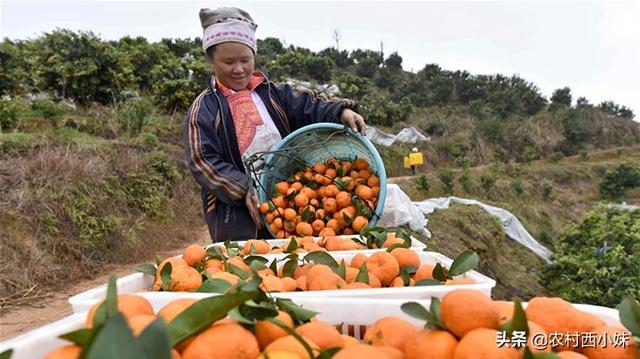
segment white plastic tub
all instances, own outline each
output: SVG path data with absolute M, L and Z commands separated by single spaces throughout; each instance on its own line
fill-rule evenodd
M 386 250 L 386 248 L 381 249 L 364 249 L 360 250 L 340 251 L 333 251 L 329 253 L 335 254 L 368 253 L 373 253 Z M 289 238 L 284 239 L 271 239 L 265 240 L 269 245 L 272 249 L 275 246 L 281 247 L 289 242 Z M 411 236 L 411 245 L 410 249 L 418 251 L 426 249 L 426 245 L 415 238 L 416 237 Z M 339 238 L 362 238 L 358 235 L 340 235 Z M 224 243 L 216 243 L 208 246 L 207 247 L 217 246 L 224 247 Z M 239 241 L 235 243 L 237 243 L 241 248 L 245 245 L 246 241 Z M 322 237 L 313 237 L 313 240 L 317 243 Z
M 461 288 L 476 290 L 490 297 L 492 289 L 497 284 L 494 280 L 476 271 L 471 271 L 463 274 L 475 283 L 460 285 L 445 285 L 410 287 L 382 288 L 342 290 L 308 291 L 273 293 L 276 297 L 295 298 L 325 297 L 358 298 L 403 299 L 429 299 L 434 296 L 440 298 L 450 291 Z M 136 273 L 117 280 L 118 293 L 123 294 L 137 293 L 141 292 L 148 300 L 155 297 L 168 298 L 180 298 L 181 292 L 164 292 L 150 291 L 154 278 L 142 273 Z M 92 305 L 106 297 L 106 285 L 73 296 L 69 300 L 73 313 L 87 311 Z M 453 260 L 441 254 L 433 252 L 417 252 L 422 264 L 429 264 L 442 263 L 446 268 L 450 266 Z M 331 254 L 337 261 L 343 259 L 348 263 L 356 254 Z M 217 295 L 212 292 L 206 295 Z M 278 265 L 283 265 L 281 261 Z
M 386 316 L 395 316 L 406 319 L 418 326 L 423 325 L 424 323 L 401 312 L 400 306 L 409 300 L 397 299 L 329 298 L 299 298 L 294 301 L 304 307 L 319 313 L 319 319 L 335 325 L 340 325 L 342 332 L 361 339 L 367 327 L 371 326 L 377 319 Z M 10 348 L 14 349 L 13 359 L 25 359 L 40 358 L 49 351 L 68 344 L 69 343 L 56 337 L 83 327 L 85 321 L 86 313 L 75 314 L 32 331 L 26 333 L 0 344 L 0 353 Z M 609 325 L 620 326 L 617 310 L 598 306 L 578 304 L 573 304 L 577 309 L 596 315 Z M 178 297 L 172 298 L 159 296 L 149 297 L 143 294 L 151 303 L 156 312 L 173 299 L 182 298 L 193 298 L 200 299 L 206 297 L 206 293 L 191 293 L 181 292 Z M 428 308 L 430 300 L 417 300 L 417 302 Z

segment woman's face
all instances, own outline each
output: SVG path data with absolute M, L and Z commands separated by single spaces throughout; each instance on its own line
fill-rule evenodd
M 236 91 L 243 90 L 247 88 L 251 77 L 254 71 L 255 61 L 253 51 L 247 46 L 243 44 L 234 42 L 228 42 L 216 45 L 212 55 L 212 66 L 218 80 L 227 87 Z

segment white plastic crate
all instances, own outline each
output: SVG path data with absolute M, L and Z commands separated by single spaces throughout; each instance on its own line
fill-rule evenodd
M 336 254 L 341 254 L 362 253 L 366 254 L 369 253 L 373 253 L 386 250 L 386 248 L 381 249 L 365 249 L 361 250 L 339 251 L 333 251 L 329 253 Z M 281 247 L 289 242 L 289 237 L 284 239 L 269 239 L 265 240 L 271 248 L 275 246 Z M 417 251 L 426 249 L 426 245 L 415 238 L 416 237 L 411 236 L 411 245 L 410 249 L 416 250 Z M 339 238 L 362 238 L 358 235 L 340 235 Z M 223 247 L 224 243 L 215 243 L 206 247 L 219 246 Z M 241 248 L 245 245 L 246 241 L 239 241 L 235 243 L 237 243 Z M 317 243 L 322 237 L 313 237 L 313 240 Z M 268 255 L 262 255 L 265 256 L 270 256 Z
M 440 298 L 454 289 L 462 288 L 476 290 L 490 297 L 492 289 L 497 284 L 494 280 L 476 271 L 471 271 L 463 274 L 474 282 L 473 284 L 453 285 L 444 285 L 409 287 L 339 290 L 313 291 L 306 291 L 274 293 L 276 297 L 296 298 L 323 297 L 401 299 L 429 299 L 434 296 Z M 143 295 L 148 299 L 158 296 L 164 298 L 176 298 L 180 296 L 180 292 L 166 292 L 150 291 L 154 278 L 148 275 L 140 273 L 136 273 L 117 280 L 118 293 L 125 294 L 144 292 Z M 106 297 L 106 285 L 73 296 L 69 300 L 73 312 L 78 313 L 88 310 L 92 305 Z M 446 268 L 450 266 L 453 260 L 441 254 L 433 252 L 417 252 L 422 264 L 429 264 L 442 263 Z M 348 264 L 356 254 L 331 254 L 338 261 L 344 259 Z M 284 265 L 280 261 L 278 265 Z M 207 295 L 215 295 L 213 292 Z
M 386 316 L 396 316 L 407 320 L 419 326 L 424 323 L 403 313 L 400 308 L 403 303 L 416 300 L 388 299 L 338 298 L 299 298 L 294 301 L 305 308 L 318 312 L 319 319 L 340 327 L 343 333 L 351 335 L 357 338 L 362 338 L 367 327 L 371 326 L 377 319 Z M 15 350 L 12 359 L 25 359 L 40 358 L 49 352 L 69 343 L 57 337 L 61 335 L 84 327 L 86 312 L 72 315 L 4 342 L 0 344 L 0 352 L 11 348 Z M 573 304 L 577 309 L 596 315 L 608 325 L 620 326 L 617 310 L 593 305 Z M 179 296 L 170 298 L 161 296 L 149 297 L 143 294 L 151 303 L 156 312 L 173 299 L 182 298 L 191 298 L 200 299 L 206 297 L 206 293 L 191 293 L 181 292 Z M 417 300 L 421 304 L 428 308 L 430 300 Z

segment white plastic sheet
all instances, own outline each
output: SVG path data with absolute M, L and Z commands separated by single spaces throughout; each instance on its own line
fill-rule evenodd
M 445 209 L 449 207 L 452 202 L 467 205 L 477 205 L 491 215 L 498 217 L 508 237 L 523 245 L 548 262 L 551 251 L 535 240 L 518 219 L 507 210 L 485 204 L 476 200 L 453 197 L 432 198 L 419 202 L 412 202 L 408 195 L 396 184 L 387 184 L 387 193 L 382 215 L 379 222 L 382 227 L 396 227 L 408 224 L 412 230 L 430 237 L 431 235 L 427 228 L 428 220 L 425 216 L 431 214 L 437 209 Z
M 451 203 L 455 203 L 467 205 L 477 205 L 491 215 L 498 217 L 508 237 L 509 237 L 531 250 L 542 258 L 548 261 L 551 251 L 537 241 L 531 235 L 517 218 L 507 210 L 497 207 L 491 206 L 475 200 L 453 197 L 435 198 L 413 203 L 421 212 L 427 215 L 438 209 L 443 209 L 448 208 Z
M 418 130 L 414 127 L 403 128 L 397 135 L 387 133 L 372 126 L 367 126 L 365 130 L 366 137 L 374 143 L 387 147 L 396 142 L 402 142 L 415 144 L 415 143 L 423 141 L 430 141 L 430 138 L 425 136 Z
M 386 228 L 407 225 L 414 231 L 426 236 L 430 237 L 430 234 L 426 228 L 427 222 L 423 214 L 417 206 L 413 205 L 410 197 L 396 184 L 391 183 L 387 185 L 385 202 L 379 225 Z

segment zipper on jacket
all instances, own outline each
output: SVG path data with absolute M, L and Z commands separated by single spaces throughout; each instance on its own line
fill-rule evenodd
M 223 130 L 227 139 L 225 141 L 232 161 L 235 166 L 238 167 L 238 165 L 233 155 L 232 150 L 228 141 L 229 135 L 228 137 L 227 129 L 225 125 L 225 119 L 224 112 L 222 108 L 221 101 L 217 93 L 217 89 L 215 85 L 215 81 L 213 81 L 212 86 L 214 95 L 216 98 L 221 117 L 222 127 L 223 125 Z M 228 223 L 231 208 L 227 204 L 227 212 L 223 221 L 226 223 Z M 257 240 L 258 230 L 258 224 L 254 223 L 255 233 L 253 237 Z M 248 183 L 247 192 L 251 191 L 251 179 Z M 240 168 L 244 169 L 244 163 Z M 253 221 L 251 215 L 250 215 L 252 223 Z M 248 174 L 249 178 L 252 174 Z M 215 76 L 214 78 L 211 80 L 215 80 Z

